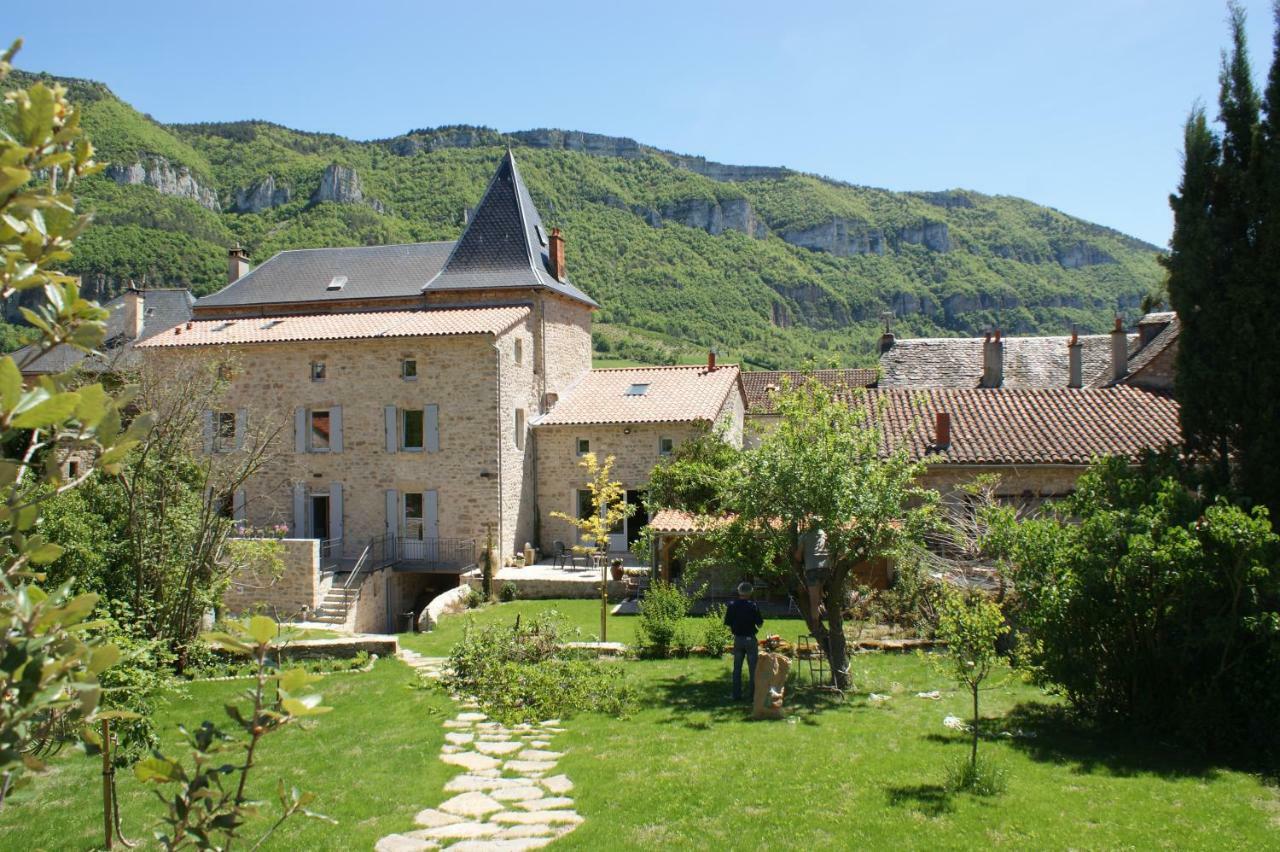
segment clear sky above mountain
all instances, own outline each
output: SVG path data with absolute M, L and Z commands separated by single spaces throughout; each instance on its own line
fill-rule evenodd
M 1166 198 L 1179 179 L 1181 124 L 1196 98 L 1215 108 L 1218 55 L 1227 38 L 1224 5 L 1214 0 L 1076 0 L 1066 3 L 924 0 L 917 2 L 756 3 L 752 2 L 542 3 L 336 2 L 118 2 L 74 5 L 74 18 L 32 2 L 0 14 L 0 39 L 26 38 L 19 67 L 101 80 L 130 103 L 165 123 L 256 118 L 363 139 L 393 136 L 412 128 L 465 122 L 510 130 L 555 126 L 632 137 L 651 145 L 737 164 L 784 165 L 857 183 L 900 189 L 967 188 L 1028 198 L 1164 245 L 1172 225 Z M 1249 0 L 1251 46 L 1260 79 L 1270 62 L 1272 10 L 1264 0 Z

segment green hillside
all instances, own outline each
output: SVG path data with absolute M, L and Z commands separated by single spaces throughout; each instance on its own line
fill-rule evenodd
M 1162 281 L 1155 247 L 1021 199 L 962 191 L 903 193 L 843 184 L 787 170 L 723 166 L 608 137 L 544 130 L 505 134 L 483 128 L 455 127 L 413 131 L 395 139 L 359 142 L 331 135 L 304 133 L 263 122 L 166 126 L 141 114 L 96 82 L 62 80 L 85 110 L 84 122 L 109 170 L 85 183 L 81 205 L 94 211 L 96 223 L 77 246 L 72 269 L 105 297 L 129 279 L 210 291 L 223 284 L 226 246 L 239 240 L 257 263 L 282 249 L 456 238 L 506 145 L 512 146 L 544 220 L 565 230 L 570 277 L 599 301 L 597 348 L 601 357 L 653 361 L 697 358 L 709 346 L 718 346 L 722 357 L 768 367 L 869 363 L 883 313 L 892 309 L 899 334 L 961 334 L 998 324 L 1012 333 L 1104 330 L 1118 309 L 1135 316 L 1139 302 Z M 327 168 L 354 170 L 360 193 L 346 186 L 337 201 L 314 200 Z

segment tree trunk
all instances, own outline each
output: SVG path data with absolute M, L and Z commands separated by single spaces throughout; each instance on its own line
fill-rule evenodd
M 976 769 L 976 765 L 979 736 L 979 698 L 977 685 L 973 687 L 973 733 L 971 753 L 971 766 Z
M 831 668 L 833 685 L 842 690 L 848 689 L 851 684 L 846 636 L 843 627 L 842 599 L 839 591 L 843 584 L 834 578 L 825 589 L 825 605 L 828 623 L 827 628 L 826 647 Z

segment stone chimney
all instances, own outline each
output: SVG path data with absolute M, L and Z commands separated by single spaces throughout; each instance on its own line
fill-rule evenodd
M 249 272 L 249 257 L 247 252 L 237 243 L 230 248 L 228 254 L 228 271 L 227 280 L 228 284 L 233 283 Z
M 1079 341 L 1077 331 L 1073 328 L 1072 335 L 1068 345 L 1068 365 L 1069 369 L 1068 388 L 1081 388 L 1083 384 L 1083 344 Z
M 713 372 L 717 369 L 716 360 L 716 351 L 713 349 L 709 349 L 707 355 L 707 373 Z
M 123 295 L 122 312 L 124 333 L 127 339 L 137 339 L 142 333 L 144 322 L 144 294 L 130 282 Z
M 1128 372 L 1127 364 L 1128 360 L 1128 342 L 1126 333 L 1123 327 L 1123 319 L 1118 315 L 1115 319 L 1115 325 L 1111 335 L 1111 346 L 1112 380 L 1117 381 L 1125 377 Z
M 559 228 L 552 228 L 550 233 L 548 250 L 551 272 L 556 279 L 561 281 L 565 280 L 566 275 L 565 264 L 565 254 L 564 239 Z
M 1001 331 L 997 328 L 993 333 L 989 333 L 985 336 L 983 348 L 983 370 L 981 387 L 988 388 L 997 388 L 1003 385 L 1003 357 L 1004 345 L 1001 339 Z
M 937 412 L 935 416 L 935 435 L 934 448 L 946 448 L 950 446 L 951 440 L 951 420 L 949 412 Z
M 879 340 L 879 354 L 882 355 L 889 351 L 893 347 L 896 342 L 896 338 L 891 329 L 891 325 L 894 314 L 890 311 L 886 311 L 881 314 L 881 318 L 884 324 L 884 330 Z

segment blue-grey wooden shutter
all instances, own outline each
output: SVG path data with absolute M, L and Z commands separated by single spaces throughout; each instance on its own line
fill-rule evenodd
M 438 452 L 440 448 L 438 406 L 437 404 L 429 404 L 424 407 L 424 428 L 425 448 L 427 452 Z
M 306 501 L 306 485 L 298 483 L 293 486 L 293 524 L 292 537 L 297 538 L 307 537 L 307 526 L 305 517 Z
M 397 452 L 398 446 L 397 425 L 398 411 L 396 406 L 389 405 L 384 407 L 385 427 L 385 436 L 386 452 L 393 453 Z
M 244 522 L 247 520 L 246 511 L 246 498 L 244 489 L 236 489 L 233 494 L 233 520 L 237 522 Z
M 331 452 L 338 453 L 343 452 L 343 433 L 342 406 L 336 405 L 331 407 L 330 412 L 331 435 L 330 446 Z
M 244 445 L 247 428 L 247 410 L 242 408 L 236 411 L 235 420 L 235 445 L 237 449 L 242 449 Z
M 203 444 L 205 453 L 210 455 L 213 451 L 214 437 L 213 414 L 212 410 L 206 409 L 203 413 Z
M 438 492 L 433 490 L 423 492 L 423 516 L 424 539 L 438 539 L 439 535 L 438 518 Z
M 307 451 L 307 435 L 306 431 L 307 427 L 307 412 L 305 408 L 300 407 L 295 410 L 295 452 L 299 453 L 303 453 Z
M 329 537 L 335 541 L 343 539 L 343 490 L 341 482 L 331 482 L 329 492 Z
M 399 526 L 398 509 L 398 492 L 392 488 L 385 491 L 386 521 L 386 533 L 389 539 L 393 539 L 397 535 Z

